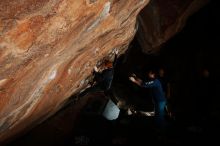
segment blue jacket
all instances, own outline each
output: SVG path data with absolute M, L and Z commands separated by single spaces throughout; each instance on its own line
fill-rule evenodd
M 166 101 L 165 94 L 164 94 L 161 82 L 157 79 L 151 81 L 145 82 L 142 83 L 142 87 L 147 88 L 152 88 L 153 96 L 153 97 L 156 102 L 165 101 Z

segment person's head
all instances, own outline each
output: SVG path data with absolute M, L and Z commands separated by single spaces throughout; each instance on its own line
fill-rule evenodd
M 151 79 L 155 79 L 156 78 L 156 74 L 155 71 L 151 70 L 148 72 L 148 78 Z
M 113 63 L 110 61 L 109 60 L 105 60 L 104 63 L 104 68 L 108 69 L 106 68 L 112 68 L 113 67 Z
M 163 68 L 159 68 L 159 75 L 160 77 L 164 77 L 165 71 Z

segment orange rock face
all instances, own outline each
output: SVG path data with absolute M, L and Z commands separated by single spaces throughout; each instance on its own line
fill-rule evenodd
M 139 12 L 150 0 L 53 0 L 1 0 L 0 3 L 0 142 L 8 138 L 41 122 L 61 108 L 70 95 L 74 94 L 85 88 L 88 82 L 87 77 L 90 75 L 93 68 L 99 60 L 111 53 L 114 48 L 118 48 L 122 50 L 126 48 L 136 32 L 135 26 L 136 22 L 136 17 Z

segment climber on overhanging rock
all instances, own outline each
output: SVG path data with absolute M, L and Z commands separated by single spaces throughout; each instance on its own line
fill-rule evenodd
M 114 74 L 114 67 L 115 69 L 117 59 L 118 51 L 117 49 L 114 49 L 113 52 L 115 56 L 114 57 L 114 61 L 112 62 L 109 60 L 104 60 L 104 61 L 102 65 L 98 70 L 98 68 L 96 65 L 94 68 L 94 73 L 95 77 L 94 78 L 94 83 L 95 81 L 98 87 L 99 88 L 104 91 L 107 96 L 110 92 L 113 78 Z

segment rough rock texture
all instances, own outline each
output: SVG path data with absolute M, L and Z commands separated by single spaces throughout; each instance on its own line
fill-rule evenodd
M 125 49 L 134 36 L 135 32 L 136 17 L 139 12 L 150 0 L 18 0 L 1 0 L 0 3 L 0 142 L 8 138 L 41 122 L 61 108 L 70 95 L 74 94 L 85 88 L 88 82 L 87 77 L 90 75 L 93 68 L 96 63 L 111 52 L 114 48 Z
M 140 44 L 144 52 L 149 54 L 153 53 L 157 53 L 162 44 L 172 37 L 173 36 L 183 28 L 188 17 L 198 10 L 200 8 L 206 4 L 209 0 L 152 0 L 143 10 L 139 18 L 139 28 L 137 37 Z

